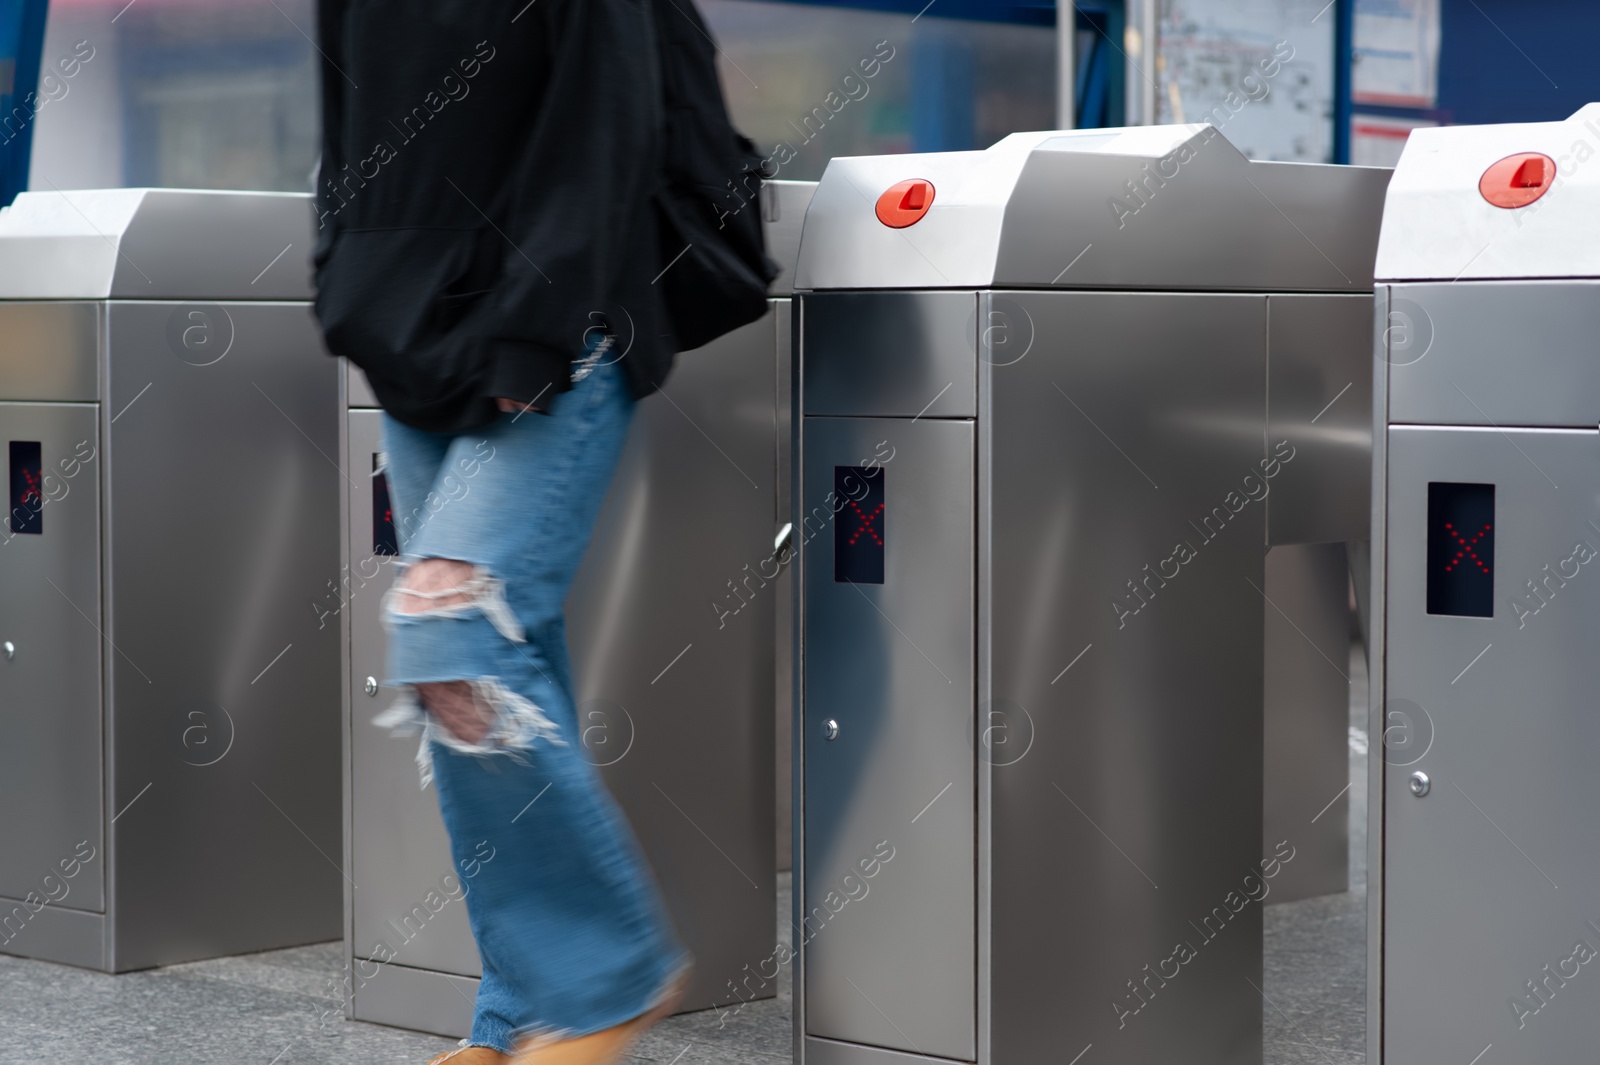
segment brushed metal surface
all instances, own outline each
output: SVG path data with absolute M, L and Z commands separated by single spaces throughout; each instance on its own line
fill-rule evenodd
M 780 180 L 764 182 L 763 220 L 768 254 L 781 268 L 769 289 L 769 296 L 776 298 L 792 295 L 795 266 L 798 258 L 803 225 L 809 204 L 817 186 L 817 182 Z
M 354 984 L 352 1019 L 451 1037 L 464 1037 L 471 1029 L 478 979 L 398 964 L 379 966 L 369 964 L 351 972 Z
M 376 409 L 380 406 L 362 369 L 341 358 L 340 363 L 345 379 L 346 406 L 352 409 Z
M 1268 391 L 1267 432 L 1270 443 L 1288 439 L 1297 450 L 1292 472 L 1275 483 L 1267 504 L 1269 542 L 1274 545 L 1339 542 L 1366 539 L 1370 515 L 1372 406 L 1371 377 L 1372 298 L 1366 295 L 1272 295 L 1268 301 Z
M 793 605 L 790 615 L 792 664 L 789 679 L 792 709 L 790 739 L 792 762 L 791 799 L 793 815 L 791 826 L 791 876 L 789 945 L 793 959 L 791 1005 L 790 1046 L 794 1062 L 803 1063 L 808 1015 L 804 984 L 807 967 L 801 925 L 805 911 L 804 886 L 808 872 L 805 861 L 806 791 L 806 749 L 803 718 L 805 659 L 805 612 L 807 571 L 802 528 L 797 530 L 789 567 Z M 805 449 L 797 431 L 803 424 L 804 346 L 801 342 L 798 307 L 792 305 L 791 326 L 789 408 L 790 443 L 788 515 L 792 521 L 804 513 Z
M 1366 956 L 1366 1058 L 1369 1065 L 1382 1064 L 1382 1033 L 1385 980 L 1383 967 L 1385 870 L 1383 817 L 1384 799 L 1385 706 L 1387 686 L 1386 604 L 1389 408 L 1389 363 L 1388 359 L 1390 286 L 1377 284 L 1374 295 L 1373 340 L 1373 473 L 1372 514 L 1369 538 L 1367 638 L 1368 644 L 1367 782 L 1368 786 Z
M 342 878 L 341 965 L 353 965 L 355 883 L 347 874 L 355 867 L 352 822 L 354 778 L 352 772 L 352 719 L 349 694 L 353 680 L 351 610 L 342 608 L 337 619 L 341 654 L 340 759 L 341 781 L 341 851 L 338 856 L 341 868 L 347 875 Z M 339 433 L 337 458 L 341 475 L 339 480 L 340 532 L 339 553 L 341 573 L 347 572 L 350 564 L 349 536 L 349 510 L 360 493 L 349 477 L 352 421 L 348 407 L 348 373 L 341 359 L 338 374 Z M 354 1009 L 353 995 L 346 995 L 337 1010 L 345 1017 L 352 1018 Z
M 0 291 L 13 300 L 125 298 L 144 300 L 308 300 L 312 297 L 310 256 L 315 237 L 311 198 L 308 194 L 167 189 L 37 190 L 21 193 L 0 217 Z
M 396 692 L 384 686 L 373 698 L 362 689 L 366 676 L 385 676 L 385 640 L 379 604 L 393 580 L 392 557 L 373 554 L 372 501 L 375 456 L 382 450 L 382 413 L 375 410 L 350 410 L 347 415 L 349 506 L 344 541 L 350 640 L 350 666 L 345 696 L 349 719 L 351 877 L 357 888 L 352 897 L 352 956 L 357 959 L 391 957 L 408 968 L 475 977 L 482 971 L 461 898 L 463 879 L 455 868 L 434 789 L 420 789 L 415 761 L 418 737 L 395 736 L 371 724 L 374 717 L 392 704 Z M 448 901 L 434 914 L 424 905 L 420 916 L 414 912 L 430 891 Z M 464 1035 L 470 1027 L 470 1010 L 463 1028 L 443 1034 Z
M 1370 661 L 1372 648 L 1371 641 L 1370 600 L 1371 572 L 1371 540 L 1363 539 L 1358 541 L 1349 541 L 1344 544 L 1352 594 L 1355 602 L 1354 611 L 1357 632 L 1364 658 Z
M 10 534 L 9 514 L 0 526 L 0 640 L 16 644 L 15 658 L 0 661 L 0 808 L 10 813 L 0 818 L 0 895 L 21 899 L 57 894 L 64 906 L 83 911 L 104 911 L 106 870 L 103 824 L 100 549 L 100 497 L 102 469 L 96 406 L 85 404 L 0 403 L 0 447 L 11 441 L 40 441 L 46 500 L 41 512 L 42 534 Z M 58 863 L 72 858 L 79 841 L 88 842 L 97 856 L 68 881 Z M 25 953 L 39 940 L 25 927 L 15 944 L 0 942 L 0 950 Z
M 805 799 L 803 907 L 805 1031 L 811 1035 L 969 1061 L 975 1056 L 975 759 L 973 750 L 975 663 L 974 426 L 967 421 L 810 417 L 803 426 L 805 531 L 804 690 L 803 718 Z M 835 466 L 862 466 L 875 457 L 883 464 L 885 567 L 882 585 L 835 583 L 831 504 Z M 839 740 L 824 742 L 820 728 L 827 717 L 839 720 Z M 867 879 L 860 863 L 893 854 Z
M 1587 164 L 1600 133 L 1600 105 L 1589 104 L 1564 121 L 1418 129 L 1407 143 L 1385 207 L 1376 276 L 1387 281 L 1600 276 L 1600 174 Z M 1485 201 L 1478 184 L 1489 166 L 1511 155 L 1526 152 L 1545 153 L 1557 163 L 1557 182 L 1535 203 L 1519 209 L 1500 209 Z
M 792 526 L 792 355 L 793 301 L 779 300 L 775 301 L 776 351 L 775 453 L 776 497 L 775 543 L 784 526 L 790 526 L 790 541 L 777 551 L 778 562 L 784 563 L 784 571 L 774 583 L 775 666 L 774 677 L 775 705 L 774 732 L 775 747 L 776 867 L 779 872 L 791 870 L 794 837 L 793 766 L 793 727 L 794 613 L 796 568 L 791 564 L 795 551 Z
M 1431 722 L 1432 744 L 1386 765 L 1386 849 L 1383 1040 L 1385 1061 L 1467 1060 L 1493 1043 L 1496 1060 L 1528 1064 L 1581 1059 L 1595 1046 L 1595 1024 L 1587 965 L 1569 961 L 1579 940 L 1600 949 L 1600 854 L 1593 811 L 1600 805 L 1600 780 L 1592 766 L 1600 744 L 1600 718 L 1593 712 L 1600 662 L 1593 652 L 1593 620 L 1600 612 L 1600 584 L 1593 561 L 1565 564 L 1580 543 L 1600 549 L 1596 431 L 1395 428 L 1389 430 L 1387 658 L 1389 706 L 1409 700 L 1413 718 Z M 1495 593 L 1493 618 L 1438 617 L 1425 612 L 1427 484 L 1438 480 L 1495 484 Z M 1407 792 L 1407 777 L 1416 770 L 1432 778 L 1431 793 L 1419 800 Z
M 1118 153 L 1116 142 L 1085 152 L 1036 150 L 1025 160 L 1009 199 L 994 269 L 994 285 L 1160 290 L 1369 292 L 1385 192 L 1391 172 L 1385 169 L 1251 161 L 1210 127 L 1188 127 L 1196 132 L 1173 153 L 1153 157 Z
M 1272 883 L 1271 904 L 1347 891 L 1349 887 L 1349 676 L 1349 570 L 1343 543 L 1274 546 L 1266 557 L 1264 619 L 1264 781 L 1262 855 L 1271 855 L 1279 841 L 1290 840 L 1297 854 Z
M 219 308 L 233 338 L 224 356 L 196 366 L 193 351 L 171 343 L 171 322 L 192 304 L 114 301 L 108 307 L 108 385 L 103 409 L 106 471 L 107 637 L 116 647 L 109 661 L 109 808 L 118 813 L 109 846 L 115 896 L 112 963 L 117 971 L 336 938 L 340 929 L 340 639 L 336 617 L 323 623 L 317 607 L 339 579 L 337 363 L 325 355 L 306 303 L 232 303 Z
M 696 972 L 681 1009 L 694 1009 L 777 993 L 771 980 L 744 983 L 772 952 L 772 917 L 776 903 L 773 704 L 775 566 L 771 564 L 775 494 L 774 431 L 774 323 L 770 315 L 695 351 L 681 354 L 663 392 L 641 401 L 595 532 L 567 602 L 569 637 L 586 750 L 628 816 L 660 883 L 678 933 L 696 957 Z
M 900 1052 L 883 1048 L 808 1036 L 804 1040 L 804 1061 L 809 1065 L 921 1065 L 925 1063 L 938 1063 L 950 1060 L 924 1055 Z
M 1582 340 L 1600 331 L 1600 283 L 1589 281 L 1526 282 L 1521 281 L 1391 286 L 1390 416 L 1392 424 L 1582 427 L 1597 423 L 1595 396 L 1600 393 L 1600 367 Z M 1407 347 L 1408 329 L 1416 334 Z
M 1264 454 L 1266 302 L 1264 296 L 997 292 L 1027 312 L 1038 332 L 1028 357 L 992 371 L 992 568 L 992 722 L 1010 727 L 984 747 L 992 766 L 992 1065 L 1068 1060 L 1091 1042 L 1096 1061 L 1129 1065 L 1160 1061 L 1239 1065 L 1261 1061 L 1261 1009 L 1262 929 L 1260 907 L 1246 904 L 1209 937 L 1201 928 L 1218 907 L 1226 915 L 1260 859 L 1262 815 L 1262 596 L 1265 514 L 1257 501 L 1236 508 Z M 1196 955 L 1143 1006 L 1128 984 L 1170 964 L 1177 943 L 1188 943 Z M 1167 565 L 1179 543 L 1191 546 L 1191 560 Z
M 973 292 L 877 292 L 869 293 L 803 293 L 798 304 L 806 356 L 804 408 L 808 415 L 850 416 L 973 417 L 976 413 L 976 372 L 979 329 L 977 299 Z
M 0 391 L 8 401 L 94 402 L 100 395 L 99 359 L 101 307 L 93 302 L 0 302 Z
M 1013 133 L 986 150 L 832 159 L 813 197 L 795 279 L 798 289 L 942 289 L 1002 287 L 1369 292 L 1389 170 L 1248 160 L 1211 126 L 1171 125 L 1131 129 Z M 909 227 L 894 230 L 876 221 L 873 204 L 883 191 L 908 177 L 931 180 L 936 195 L 925 217 Z
M 22 899 L 0 897 L 0 920 L 10 919 L 14 930 L 23 919 L 16 913 L 20 909 L 27 917 L 20 933 L 15 934 L 12 941 L 3 944 L 5 953 L 89 969 L 102 970 L 107 968 L 105 955 L 107 918 L 104 914 L 87 912 L 62 906 L 46 905 L 35 914 L 30 914 Z M 99 846 L 96 847 L 96 862 L 100 860 Z M 33 900 L 27 900 L 30 906 L 37 903 Z
M 975 606 L 975 675 L 975 750 L 1000 746 L 1011 738 L 1012 715 L 997 714 L 993 701 L 994 573 L 994 376 L 996 368 L 992 361 L 979 360 L 979 412 L 976 424 L 975 471 L 976 475 L 975 568 L 977 595 Z M 994 757 L 980 753 L 976 760 L 976 924 L 975 947 L 977 974 L 977 995 L 975 1025 L 975 1060 L 987 1063 L 993 1059 L 993 933 L 994 879 L 993 812 Z M 985 322 L 996 319 L 994 293 L 980 293 L 980 314 Z

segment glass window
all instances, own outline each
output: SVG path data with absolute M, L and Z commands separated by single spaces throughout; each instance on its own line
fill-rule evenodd
M 53 0 L 46 29 L 43 70 L 67 61 L 73 73 L 61 76 L 54 95 L 38 114 L 30 181 L 32 189 L 137 186 L 307 191 L 318 150 L 317 72 L 313 0 L 134 0 Z
M 45 68 L 61 59 L 73 66 L 37 117 L 30 185 L 34 189 L 137 186 L 281 190 L 307 190 L 317 154 L 317 61 L 313 0 L 56 0 L 50 6 L 44 52 Z M 764 0 L 701 0 L 702 10 L 721 46 L 723 83 L 736 124 L 768 154 L 776 152 L 780 178 L 816 179 L 832 156 L 983 148 L 1012 132 L 1055 126 L 1055 30 L 1047 25 L 1006 24 Z
M 702 9 L 722 50 L 722 81 L 735 124 L 778 164 L 779 178 L 817 179 L 832 156 L 982 149 L 1012 132 L 1055 127 L 1055 30 L 1049 26 L 1004 24 L 758 0 L 701 0 Z

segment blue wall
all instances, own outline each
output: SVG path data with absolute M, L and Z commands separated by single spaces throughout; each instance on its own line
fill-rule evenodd
M 0 206 L 6 206 L 26 187 L 34 122 L 34 95 L 37 89 L 45 26 L 46 0 L 0 0 Z
M 1460 125 L 1554 120 L 1567 117 L 1586 103 L 1600 100 L 1600 4 L 1592 0 L 1442 0 L 1442 49 L 1437 118 Z
M 1441 49 L 1437 106 L 1429 111 L 1357 105 L 1357 113 L 1428 119 L 1447 124 L 1483 124 L 1563 120 L 1589 102 L 1600 101 L 1600 4 L 1593 0 L 1441 0 Z M 1341 87 L 1340 139 L 1346 136 L 1349 105 L 1347 80 Z M 1348 68 L 1348 45 L 1340 48 Z

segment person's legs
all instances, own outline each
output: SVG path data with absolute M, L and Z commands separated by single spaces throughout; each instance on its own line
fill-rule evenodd
M 407 687 L 426 726 L 419 761 L 436 782 L 455 861 L 471 875 L 466 905 L 484 968 L 471 1042 L 509 1052 L 517 1038 L 530 1034 L 584 1035 L 609 1028 L 647 1012 L 686 957 L 674 940 L 638 846 L 595 770 L 584 758 L 566 667 L 562 607 L 620 453 L 632 405 L 621 369 L 600 367 L 557 401 L 551 414 L 503 415 L 482 433 L 451 438 L 430 488 L 439 505 L 400 537 L 406 570 L 386 605 L 392 683 Z M 391 479 L 398 513 L 427 497 L 414 478 Z M 388 422 L 391 467 L 415 443 L 407 430 Z

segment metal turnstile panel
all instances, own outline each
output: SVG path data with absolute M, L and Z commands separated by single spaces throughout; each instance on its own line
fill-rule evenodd
M 214 305 L 130 301 L 107 304 L 106 478 L 109 671 L 109 806 L 118 811 L 109 848 L 116 902 L 113 963 L 117 971 L 338 938 L 345 876 L 331 856 L 340 854 L 340 631 L 336 612 L 340 582 L 337 363 L 324 354 L 309 304 L 261 302 Z
M 975 1057 L 975 761 L 973 744 L 975 665 L 974 425 L 966 421 L 806 418 L 801 514 L 795 532 L 805 540 L 803 642 L 804 893 L 797 939 L 803 941 L 806 1032 L 811 1035 L 969 1061 Z M 838 467 L 867 467 L 876 461 L 883 508 L 871 524 L 883 542 L 881 584 L 836 582 L 835 525 L 850 520 L 843 534 L 864 533 L 852 509 L 835 516 L 830 503 Z M 837 722 L 837 739 L 825 739 L 826 722 Z
M 87 301 L 0 302 L 0 374 L 7 400 L 94 402 L 100 398 L 100 336 L 103 313 L 101 304 Z
M 992 797 L 990 1044 L 995 1065 L 1067 1061 L 1084 1049 L 1101 1065 L 1140 1065 L 1161 1061 L 1230 1065 L 1260 1062 L 1262 939 L 1260 860 L 1262 821 L 1262 692 L 1264 509 L 1265 297 L 1248 295 L 1006 292 L 992 298 L 1033 327 L 1027 356 L 990 368 L 989 454 L 980 463 L 994 503 L 979 525 L 991 566 L 990 691 L 980 695 Z M 1294 461 L 1277 460 L 1270 486 L 1295 476 Z
M 1600 332 L 1600 281 L 1476 282 L 1394 285 L 1390 287 L 1386 355 L 1389 366 L 1389 423 L 1437 425 L 1583 427 L 1597 422 L 1593 398 L 1600 390 L 1600 360 L 1594 359 L 1590 339 Z
M 792 361 L 793 311 L 792 300 L 776 300 L 776 377 L 775 442 L 777 489 L 777 526 L 775 541 L 781 543 L 777 558 L 786 564 L 774 584 L 775 791 L 776 867 L 780 872 L 792 870 L 794 838 L 794 668 L 795 662 L 794 619 L 796 568 L 787 564 L 793 557 L 795 542 L 792 521 Z M 787 539 L 779 540 L 785 526 L 790 530 Z
M 381 530 L 374 529 L 374 495 L 384 484 L 374 463 L 382 448 L 382 412 L 375 410 L 348 411 L 348 552 L 350 663 L 351 876 L 358 890 L 352 910 L 354 957 L 391 959 L 398 965 L 474 977 L 482 971 L 461 895 L 471 887 L 455 868 L 434 789 L 421 790 L 415 760 L 418 737 L 396 736 L 371 724 L 373 718 L 393 702 L 394 690 L 382 686 L 369 696 L 366 685 L 385 676 L 385 642 L 379 603 L 393 580 L 392 557 L 377 552 Z M 434 1030 L 425 1017 L 413 1016 L 411 1026 Z M 355 990 L 359 1016 L 363 987 Z
M 97 405 L 0 403 L 0 460 L 21 443 L 29 454 L 17 453 L 30 475 L 37 473 L 43 503 L 37 515 L 38 533 L 22 532 L 7 493 L 8 522 L 0 530 L 0 640 L 15 648 L 10 656 L 0 656 L 0 811 L 0 895 L 15 900 L 54 897 L 67 909 L 104 910 L 101 653 L 100 475 Z M 86 841 L 96 858 L 66 880 L 61 863 L 86 856 L 77 847 Z M 8 483 L 23 470 L 0 469 L 0 483 Z M 32 444 L 38 444 L 36 469 L 33 464 Z M 6 928 L 2 940 L 16 933 Z
M 1268 300 L 1268 441 L 1291 440 L 1297 450 L 1291 474 L 1275 482 L 1267 502 L 1269 543 L 1276 545 L 1362 541 L 1369 535 L 1371 480 L 1372 391 L 1371 340 L 1373 302 L 1370 294 L 1354 295 L 1272 295 Z
M 980 333 L 976 295 L 969 291 L 830 293 L 808 294 L 802 304 L 802 329 L 806 354 L 803 405 L 809 415 L 934 417 L 973 417 L 976 413 L 976 347 Z M 986 343 L 994 343 L 995 330 L 989 326 L 982 330 Z
M 1387 552 L 1387 748 L 1383 770 L 1385 851 L 1383 1037 L 1386 1062 L 1471 1061 L 1493 1044 L 1492 1058 L 1510 1065 L 1539 1065 L 1592 1058 L 1600 1029 L 1593 1006 L 1594 959 L 1600 948 L 1600 775 L 1593 764 L 1600 749 L 1600 655 L 1595 655 L 1595 618 L 1600 615 L 1600 435 L 1595 431 L 1395 428 L 1388 430 Z M 1468 565 L 1477 595 L 1435 609 L 1493 611 L 1489 617 L 1429 613 L 1429 581 L 1438 599 L 1453 588 L 1436 549 L 1430 572 L 1429 537 L 1441 548 L 1461 526 L 1443 529 L 1445 499 L 1460 488 L 1439 489 L 1439 509 L 1430 520 L 1430 484 L 1493 486 L 1492 513 L 1480 487 L 1468 537 L 1493 524 L 1493 555 L 1487 573 Z M 1414 773 L 1428 777 L 1425 795 L 1413 794 Z M 1492 587 L 1492 607 L 1480 597 Z

